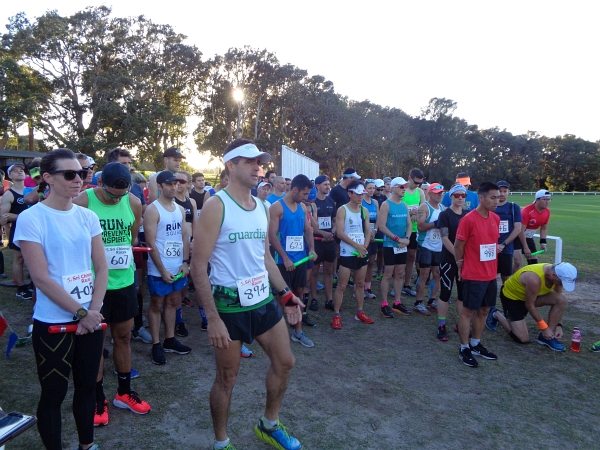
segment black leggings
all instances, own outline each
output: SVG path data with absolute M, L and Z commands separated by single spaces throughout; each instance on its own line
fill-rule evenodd
M 61 431 L 61 405 L 66 395 L 71 371 L 73 372 L 74 391 L 73 402 L 73 411 L 80 444 L 89 444 L 94 441 L 93 422 L 95 407 L 95 386 L 103 344 L 103 332 L 97 332 L 80 335 L 73 333 L 50 334 L 47 329 L 50 324 L 34 320 L 32 343 L 36 359 L 38 375 L 41 387 L 41 393 L 37 411 L 39 433 L 46 449 L 62 450 Z
M 462 282 L 458 278 L 458 269 L 455 263 L 443 262 L 440 266 L 440 284 L 441 289 L 439 298 L 441 301 L 448 302 L 451 296 L 453 285 L 453 283 L 456 279 L 457 293 L 457 299 L 462 301 Z

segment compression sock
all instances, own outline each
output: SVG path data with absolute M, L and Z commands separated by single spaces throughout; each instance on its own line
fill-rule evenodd
M 446 323 L 446 318 L 444 317 L 439 317 L 438 315 L 438 326 L 440 327 L 445 325 Z
M 96 403 L 101 404 L 103 404 L 106 399 L 103 389 L 103 377 L 101 380 L 97 381 L 95 386 L 96 396 Z
M 178 324 L 183 322 L 182 315 L 182 308 L 180 307 L 176 309 L 176 319 L 175 323 Z
M 131 392 L 130 382 L 131 380 L 131 372 L 128 372 L 124 373 L 118 372 L 118 386 L 117 391 L 119 395 L 130 394 Z
M 430 284 L 430 297 L 433 297 L 433 294 L 435 285 L 435 281 L 433 279 Z
M 204 310 L 203 307 L 199 307 L 199 312 L 202 319 L 202 322 L 203 324 L 207 324 L 208 323 L 206 315 Z

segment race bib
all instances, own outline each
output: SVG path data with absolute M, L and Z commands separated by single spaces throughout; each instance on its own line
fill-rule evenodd
M 480 246 L 480 261 L 482 262 L 494 260 L 496 259 L 496 251 L 497 245 L 495 244 L 483 244 L 481 245 Z
M 108 247 L 105 247 L 105 253 L 108 265 L 109 270 L 126 269 L 130 267 L 132 259 L 132 251 L 131 246 L 112 246 Z
M 364 245 L 364 235 L 361 233 L 349 233 L 348 235 L 352 241 L 353 241 L 361 245 Z
M 245 307 L 252 306 L 268 298 L 270 291 L 267 270 L 261 274 L 237 281 L 238 293 L 241 306 Z
M 94 289 L 94 285 L 93 276 L 91 271 L 86 271 L 84 272 L 70 275 L 62 277 L 63 287 L 71 296 L 76 301 L 81 304 L 85 304 L 91 302 Z
M 179 241 L 166 241 L 164 247 L 163 256 L 167 258 L 173 258 L 182 257 L 183 253 L 183 242 Z
M 499 233 L 501 234 L 508 233 L 509 231 L 509 227 L 508 220 L 501 220 L 499 226 Z
M 403 248 L 397 247 L 393 247 L 393 253 L 396 254 L 406 253 L 407 251 L 407 247 L 401 247 Z
M 535 229 L 527 229 L 525 232 L 525 237 L 528 238 L 533 238 L 537 230 Z
M 292 252 L 303 251 L 304 249 L 304 240 L 303 236 L 287 236 L 286 239 L 286 246 L 285 251 L 288 252 Z
M 331 217 L 318 217 L 318 223 L 319 229 L 331 229 L 332 227 L 332 222 Z
M 432 232 L 430 236 L 430 240 L 433 241 L 440 241 L 441 239 L 441 237 L 440 230 L 436 228 L 437 229 L 432 229 Z

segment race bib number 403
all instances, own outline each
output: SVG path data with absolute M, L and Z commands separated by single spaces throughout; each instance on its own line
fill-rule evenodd
M 81 304 L 85 304 L 91 302 L 94 289 L 94 285 L 93 276 L 91 271 L 86 271 L 84 272 L 70 275 L 62 277 L 63 287 L 71 296 L 76 301 Z
M 262 272 L 264 273 L 237 281 L 238 293 L 241 306 L 245 307 L 252 306 L 268 298 L 270 292 L 268 278 L 268 271 Z

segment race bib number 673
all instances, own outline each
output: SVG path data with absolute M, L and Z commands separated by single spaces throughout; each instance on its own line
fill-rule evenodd
M 94 285 L 93 276 L 91 271 L 87 271 L 80 273 L 74 274 L 62 277 L 63 288 L 69 293 L 74 300 L 81 304 L 85 304 L 91 302 L 94 289 Z

